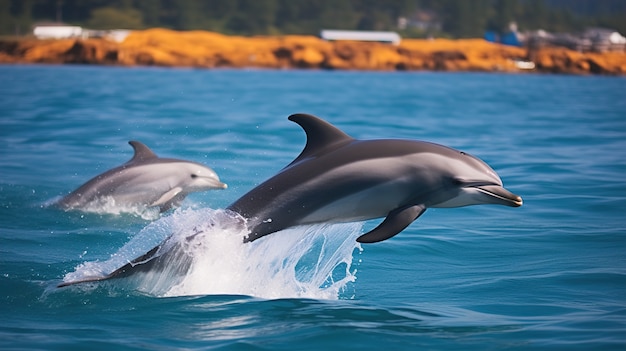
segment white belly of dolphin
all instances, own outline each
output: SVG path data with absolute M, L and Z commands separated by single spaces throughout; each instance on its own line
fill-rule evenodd
M 154 176 L 151 169 L 142 169 L 140 174 L 138 171 L 133 181 L 121 185 L 115 189 L 115 193 L 119 195 L 138 193 L 149 194 L 158 198 L 159 195 L 177 186 L 181 183 L 179 177 L 169 171 L 160 170 L 161 176 L 157 177 Z
M 365 220 L 375 218 L 385 217 L 391 209 L 394 209 L 400 206 L 407 195 L 400 186 L 391 182 L 387 182 L 358 192 L 336 200 L 314 211 L 302 219 L 302 224 L 326 222 L 352 222 Z

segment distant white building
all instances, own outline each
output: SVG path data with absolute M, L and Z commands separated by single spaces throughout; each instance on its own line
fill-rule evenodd
M 332 41 L 348 40 L 351 41 L 364 41 L 379 42 L 390 43 L 396 45 L 400 43 L 401 39 L 400 35 L 395 32 L 377 31 L 362 31 L 340 30 L 322 30 L 320 33 L 320 37 L 325 40 Z
M 43 24 L 38 24 L 33 27 L 33 34 L 39 39 L 57 39 L 74 38 L 83 36 L 83 28 L 78 26 L 74 26 L 68 25 L 61 23 L 45 23 Z
M 588 28 L 583 35 L 583 38 L 591 41 L 591 46 L 593 51 L 603 52 L 608 51 L 624 51 L 626 48 L 626 37 L 622 36 L 619 32 L 610 29 L 598 28 Z
M 105 30 L 92 30 L 76 26 L 66 25 L 62 23 L 41 23 L 43 24 L 38 24 L 33 27 L 33 34 L 39 39 L 56 39 L 79 38 L 103 38 L 117 42 L 123 42 L 130 33 L 132 31 L 123 29 Z
M 105 30 L 97 30 L 83 29 L 83 38 L 102 38 L 120 43 L 124 41 L 131 32 L 130 30 L 121 29 Z
M 130 30 L 116 29 L 117 30 L 112 30 L 108 31 L 105 37 L 110 40 L 120 43 L 124 41 L 126 38 L 131 32 Z

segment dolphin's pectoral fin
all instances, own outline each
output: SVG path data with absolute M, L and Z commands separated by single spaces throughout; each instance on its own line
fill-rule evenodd
M 169 201 L 159 206 L 159 210 L 161 214 L 162 213 L 174 208 L 180 207 L 182 203 L 186 196 L 186 194 L 181 192 Z
M 180 195 L 183 189 L 180 187 L 174 187 L 165 193 L 157 200 L 149 206 L 158 206 L 162 209 L 161 213 L 162 212 L 170 208 L 178 202 L 183 201 L 181 200 L 185 197 Z
M 382 241 L 391 238 L 403 230 L 421 215 L 425 212 L 426 208 L 424 205 L 417 205 L 413 206 L 400 208 L 394 210 L 389 213 L 382 223 L 368 233 L 364 234 L 357 238 L 357 242 L 362 243 L 373 243 Z

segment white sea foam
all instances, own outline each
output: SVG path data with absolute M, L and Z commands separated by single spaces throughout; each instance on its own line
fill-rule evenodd
M 129 214 L 148 220 L 154 220 L 160 217 L 160 211 L 158 207 L 149 207 L 143 204 L 129 204 L 117 203 L 114 197 L 110 196 L 105 196 L 97 198 L 97 199 L 86 204 L 79 209 L 80 211 L 101 214 L 114 214 L 112 215 Z
M 248 233 L 243 218 L 224 210 L 209 210 L 180 209 L 169 215 L 151 223 L 107 261 L 83 263 L 65 277 L 64 281 L 74 281 L 107 274 L 140 256 L 162 242 L 156 264 L 147 272 L 141 272 L 130 277 L 115 280 L 115 285 L 124 282 L 145 293 L 157 296 L 175 296 L 217 294 L 238 294 L 266 298 L 305 298 L 336 299 L 342 297 L 351 297 L 349 286 L 356 278 L 352 255 L 361 248 L 355 239 L 361 234 L 361 223 L 304 226 L 292 228 L 272 234 L 250 243 L 243 243 L 242 238 Z
M 110 196 L 102 196 L 82 206 L 69 208 L 72 210 L 76 210 L 87 213 L 104 214 L 119 215 L 124 214 L 128 214 L 139 217 L 146 220 L 154 220 L 159 218 L 161 216 L 159 207 L 150 207 L 143 204 L 123 204 L 117 203 L 114 197 Z M 45 207 L 55 206 L 62 197 L 58 196 L 42 203 L 41 205 Z

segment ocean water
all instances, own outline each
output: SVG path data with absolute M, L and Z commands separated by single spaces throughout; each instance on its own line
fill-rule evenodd
M 322 349 L 397 350 L 625 350 L 626 343 L 626 78 L 460 73 L 396 73 L 250 70 L 209 70 L 75 66 L 0 66 L 0 350 L 318 350 Z M 306 140 L 303 131 L 285 117 L 298 111 L 318 115 L 359 139 L 400 138 L 432 141 L 475 154 L 497 170 L 507 188 L 525 198 L 523 207 L 478 206 L 450 209 L 431 209 L 395 238 L 376 244 L 357 245 L 354 239 L 379 221 L 291 228 L 248 244 L 241 243 L 242 228 L 222 209 L 256 185 L 277 172 L 299 154 Z M 143 211 L 119 213 L 107 208 L 94 212 L 64 212 L 48 205 L 94 176 L 127 161 L 133 155 L 128 140 L 141 140 L 160 156 L 187 159 L 213 167 L 229 189 L 191 194 L 179 209 L 161 215 Z M 61 281 L 112 269 L 142 253 L 172 233 L 184 235 L 199 227 L 206 229 L 180 259 L 168 263 L 170 270 L 160 274 L 57 288 Z

